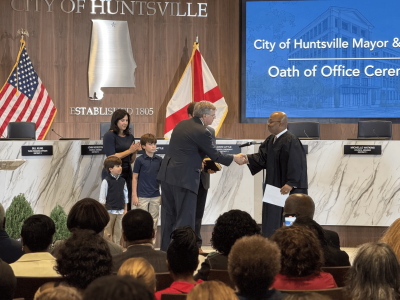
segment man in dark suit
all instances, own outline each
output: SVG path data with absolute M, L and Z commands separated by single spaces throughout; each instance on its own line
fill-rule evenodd
M 4 261 L 9 264 L 13 263 L 19 259 L 24 253 L 22 250 L 22 246 L 20 242 L 10 238 L 5 230 L 5 212 L 4 207 L 0 203 L 0 258 Z
M 113 256 L 113 272 L 117 272 L 120 267 L 127 259 L 137 257 L 145 258 L 153 267 L 156 273 L 164 272 L 168 272 L 166 261 L 167 257 L 165 252 L 156 250 L 153 247 L 152 239 L 154 238 L 155 232 L 153 226 L 153 219 L 149 212 L 139 209 L 135 210 L 132 210 L 126 213 L 122 220 L 122 229 L 123 231 L 122 236 L 126 243 L 127 249 L 125 252 Z
M 203 159 L 207 156 L 213 161 L 229 166 L 233 160 L 239 164 L 243 164 L 245 159 L 243 154 L 232 155 L 219 152 L 213 142 L 212 133 L 206 128 L 214 121 L 216 107 L 211 103 L 207 101 L 202 101 L 196 104 L 194 111 L 194 117 L 190 119 L 184 120 L 177 124 L 173 131 L 167 152 L 164 158 L 157 178 L 161 183 L 162 194 L 161 217 L 161 250 L 166 251 L 170 242 L 170 235 L 174 229 L 187 225 L 191 226 L 194 231 L 195 225 L 196 205 Z
M 298 193 L 296 194 L 292 194 L 286 199 L 285 204 L 283 211 L 283 215 L 292 215 L 296 217 L 302 217 L 304 216 L 313 219 L 315 210 L 315 205 L 313 200 L 310 196 L 303 194 Z M 338 234 L 334 231 L 326 230 L 324 228 L 325 237 L 329 244 L 333 247 L 340 250 L 340 242 Z
M 196 215 L 195 220 L 195 231 L 197 239 L 197 244 L 199 249 L 199 253 L 203 253 L 201 248 L 202 244 L 201 229 L 202 220 L 204 212 L 208 190 L 210 186 L 210 174 L 217 173 L 211 169 L 205 170 L 203 166 L 200 175 L 200 181 L 199 188 L 197 196 Z M 193 113 L 196 102 L 191 102 L 187 108 L 187 113 L 189 118 L 193 118 Z M 216 145 L 215 130 L 211 126 L 207 126 L 207 128 L 210 132 L 212 134 L 213 144 Z

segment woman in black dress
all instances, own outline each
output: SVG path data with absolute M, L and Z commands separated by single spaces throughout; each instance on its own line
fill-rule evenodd
M 131 165 L 135 160 L 137 151 L 141 149 L 140 143 L 135 143 L 133 134 L 131 134 L 129 129 L 130 117 L 126 110 L 118 109 L 113 113 L 110 126 L 110 130 L 103 136 L 103 146 L 106 157 L 113 156 L 119 157 L 122 161 L 122 172 L 121 176 L 125 179 L 127 185 L 129 202 L 128 205 L 128 210 L 132 209 L 131 208 L 132 182 L 132 169 Z M 103 167 L 102 174 L 102 180 L 107 176 L 107 172 Z

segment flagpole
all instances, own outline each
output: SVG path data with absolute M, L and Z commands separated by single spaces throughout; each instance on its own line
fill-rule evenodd
M 29 33 L 26 29 L 20 28 L 22 29 L 18 29 L 17 32 L 18 35 L 21 35 L 20 46 L 20 50 L 18 55 L 17 62 L 19 61 L 19 58 L 23 48 L 25 44 L 24 37 L 24 35 L 28 37 L 29 37 Z M 18 90 L 19 82 L 19 77 L 18 70 L 19 68 L 17 64 L 16 74 L 17 76 L 16 80 L 17 80 L 16 85 L 16 89 L 17 89 L 16 94 L 18 97 L 19 93 L 19 88 Z

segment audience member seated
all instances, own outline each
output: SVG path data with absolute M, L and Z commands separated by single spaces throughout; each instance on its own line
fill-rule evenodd
M 60 283 L 49 282 L 38 289 L 35 299 L 45 291 L 61 285 L 73 287 L 82 293 L 85 288 L 93 281 L 97 278 L 111 274 L 112 266 L 112 260 L 109 248 L 106 240 L 97 233 L 91 230 L 81 229 L 76 229 L 60 248 L 55 269 L 66 280 Z
M 5 212 L 4 208 L 0 202 L 0 258 L 8 264 L 13 263 L 19 259 L 24 253 L 22 250 L 22 246 L 20 242 L 10 238 L 5 230 Z
M 13 299 L 17 284 L 17 281 L 12 269 L 11 268 L 8 264 L 0 259 L 0 299 L 5 300 L 9 300 Z
M 55 258 L 48 252 L 51 246 L 55 230 L 55 225 L 52 219 L 47 216 L 38 214 L 31 216 L 24 221 L 21 231 L 21 238 L 22 248 L 25 253 L 20 259 L 10 265 L 14 272 L 15 276 L 42 277 L 51 277 L 60 276 L 54 269 L 56 262 Z
M 34 299 L 36 300 L 82 300 L 82 297 L 80 293 L 75 288 L 64 286 L 59 286 L 52 289 L 45 290 L 44 292 L 40 293 L 41 294 Z
M 237 293 L 239 300 L 264 300 L 271 299 L 278 300 L 283 299 L 283 295 L 275 289 L 270 289 L 275 277 L 279 272 L 281 268 L 281 254 L 277 244 L 260 235 L 245 237 L 238 240 L 233 246 L 229 254 L 228 267 L 229 276 L 236 286 L 238 293 Z
M 380 300 L 391 300 L 400 299 L 400 266 L 395 254 L 391 248 L 386 243 L 368 243 L 361 246 L 355 258 L 352 266 L 349 271 L 348 278 L 345 289 L 351 300 L 363 300 L 367 299 Z
M 68 215 L 67 222 L 67 226 L 68 230 L 72 232 L 75 229 L 84 229 L 93 230 L 103 238 L 104 233 L 104 229 L 108 223 L 110 218 L 108 213 L 104 206 L 97 201 L 93 199 L 89 198 L 85 198 L 80 200 L 73 205 Z M 111 255 L 122 253 L 122 247 L 106 239 L 106 241 L 110 249 Z M 61 246 L 65 243 L 65 240 L 59 240 L 55 242 L 52 253 L 57 259 L 59 255 L 59 250 Z
M 198 299 L 205 300 L 238 300 L 237 296 L 236 296 L 234 291 L 229 287 L 223 283 L 219 281 L 209 281 L 195 286 L 189 293 L 186 300 L 200 300 Z
M 231 210 L 221 215 L 216 221 L 212 234 L 211 244 L 214 249 L 218 251 L 208 255 L 206 259 L 202 264 L 200 269 L 194 278 L 197 279 L 207 280 L 210 269 L 227 270 L 228 260 L 228 256 L 232 247 L 236 241 L 238 239 L 244 236 L 261 235 L 261 230 L 253 218 L 246 212 L 239 210 Z
M 336 288 L 337 286 L 331 274 L 320 271 L 324 261 L 322 249 L 318 240 L 314 233 L 305 227 L 295 226 L 289 227 L 283 227 L 279 229 L 272 235 L 271 239 L 277 243 L 281 252 L 281 269 L 280 273 L 276 275 L 275 280 L 272 287 L 281 290 L 311 290 Z
M 398 260 L 400 261 L 400 218 L 399 218 L 394 221 L 386 231 L 381 239 L 381 242 L 385 243 L 391 247 L 395 254 Z
M 146 259 L 153 267 L 156 273 L 169 272 L 166 263 L 167 257 L 164 251 L 155 250 L 152 243 L 155 233 L 153 226 L 153 219 L 150 213 L 144 210 L 139 209 L 137 210 L 131 210 L 125 214 L 122 220 L 122 234 L 123 238 L 126 243 L 127 250 L 123 253 L 113 256 L 113 272 L 117 272 L 120 267 L 127 259 L 135 257 L 141 257 Z
M 118 271 L 118 275 L 122 276 L 125 275 L 129 275 L 137 279 L 143 283 L 148 287 L 150 291 L 156 292 L 156 281 L 154 268 L 152 266 L 146 259 L 139 257 L 135 258 L 130 258 L 124 262 Z
M 283 215 L 289 215 L 299 217 L 306 216 L 312 219 L 314 218 L 315 206 L 313 199 L 309 196 L 304 194 L 292 194 L 287 198 L 285 203 Z M 340 244 L 339 235 L 334 231 L 324 229 L 325 236 L 327 241 L 329 245 L 336 248 L 340 250 Z
M 154 294 L 148 290 L 148 289 L 143 283 L 136 279 L 131 276 L 116 276 L 112 275 L 99 278 L 92 282 L 87 288 L 84 293 L 83 300 L 154 300 Z
M 189 293 L 192 288 L 203 281 L 200 278 L 198 281 L 194 281 L 193 274 L 199 264 L 198 257 L 199 252 L 196 240 L 196 235 L 190 226 L 184 226 L 173 231 L 171 235 L 171 241 L 167 251 L 167 261 L 168 269 L 174 282 L 172 284 L 169 288 L 156 292 L 155 296 L 157 300 L 161 300 L 161 295 L 164 293 Z
M 297 217 L 293 225 L 296 226 L 303 226 L 313 231 L 316 236 L 320 242 L 323 252 L 325 261 L 323 266 L 327 267 L 342 266 L 350 266 L 349 255 L 344 251 L 342 251 L 329 245 L 325 236 L 324 230 L 317 222 L 306 216 L 301 217 Z

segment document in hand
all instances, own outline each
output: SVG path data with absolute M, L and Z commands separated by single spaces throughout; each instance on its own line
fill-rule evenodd
M 205 164 L 204 169 L 206 170 L 210 169 L 214 171 L 220 171 L 222 168 L 220 164 L 218 163 L 214 163 L 216 162 L 211 161 L 211 159 L 207 158 L 203 160 L 205 161 Z
M 280 192 L 280 188 L 270 185 L 267 184 L 265 188 L 265 190 L 263 198 L 263 202 L 269 203 L 277 206 L 284 207 L 285 203 L 286 200 L 289 195 L 290 194 L 284 195 L 283 196 Z

